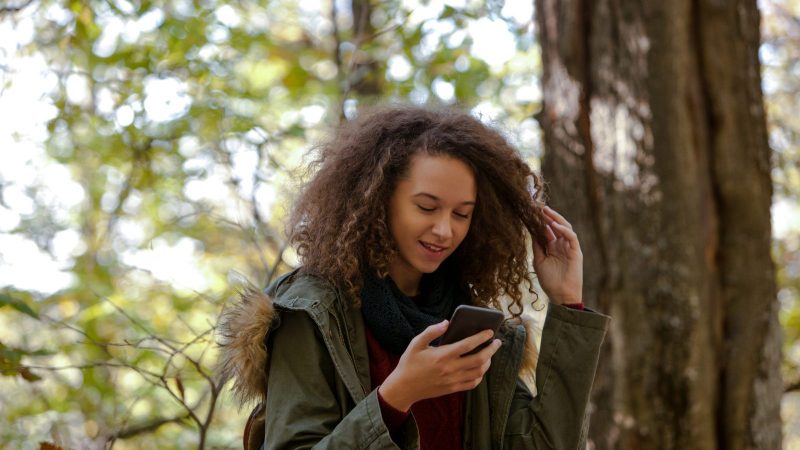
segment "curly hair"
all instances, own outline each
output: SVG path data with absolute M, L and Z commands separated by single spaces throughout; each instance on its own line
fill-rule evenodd
M 522 314 L 522 283 L 526 282 L 528 291 L 533 293 L 533 280 L 527 261 L 527 235 L 546 247 L 545 220 L 542 210 L 543 182 L 529 167 L 501 134 L 465 112 L 453 108 L 383 105 L 361 112 L 358 118 L 342 124 L 328 141 L 319 147 L 319 156 L 309 167 L 318 169 L 296 201 L 289 223 L 290 236 L 306 272 L 314 274 L 342 287 L 351 294 L 357 304 L 363 283 L 362 269 L 369 266 L 380 276 L 386 276 L 390 260 L 399 253 L 389 229 L 387 215 L 389 200 L 398 182 L 409 170 L 411 156 L 418 153 L 447 156 L 459 159 L 471 167 L 476 177 L 477 197 L 471 225 L 463 242 L 442 265 L 460 274 L 462 286 L 468 287 L 473 305 L 501 307 L 500 297 L 510 297 L 509 311 L 515 319 Z

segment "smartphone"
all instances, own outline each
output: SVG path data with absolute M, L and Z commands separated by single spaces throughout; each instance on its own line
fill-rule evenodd
M 440 340 L 438 345 L 444 345 L 454 343 L 488 329 L 494 330 L 495 336 L 498 329 L 504 318 L 503 312 L 493 309 L 468 305 L 460 305 L 455 310 L 450 320 L 448 328 Z M 462 356 L 474 354 L 480 351 L 492 342 L 493 337 L 481 344 L 471 351 Z

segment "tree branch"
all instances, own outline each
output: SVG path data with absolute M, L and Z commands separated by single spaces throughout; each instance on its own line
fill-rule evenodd
M 0 16 L 7 14 L 15 13 L 20 11 L 26 8 L 32 4 L 34 0 L 28 0 L 21 4 L 15 6 L 11 5 L 4 5 L 0 6 Z
M 161 418 L 140 424 L 118 430 L 115 433 L 108 437 L 108 441 L 112 441 L 118 439 L 124 439 L 154 431 L 161 426 L 169 423 L 182 422 L 190 417 L 189 413 L 185 413 L 178 416 L 167 418 Z
M 800 379 L 796 379 L 793 381 L 785 384 L 784 387 L 784 393 L 794 392 L 795 391 L 799 391 L 800 389 Z

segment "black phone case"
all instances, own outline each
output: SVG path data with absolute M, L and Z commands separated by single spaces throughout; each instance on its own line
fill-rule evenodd
M 440 339 L 439 345 L 444 345 L 454 343 L 488 329 L 494 330 L 495 336 L 498 329 L 504 318 L 503 313 L 497 310 L 486 308 L 467 305 L 460 305 L 455 310 L 449 324 L 448 328 L 444 334 Z M 490 344 L 493 339 L 493 337 L 466 354 L 464 355 L 470 355 L 478 352 Z

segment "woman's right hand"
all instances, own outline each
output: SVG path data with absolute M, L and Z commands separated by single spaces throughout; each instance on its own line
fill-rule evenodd
M 379 389 L 380 394 L 384 401 L 396 409 L 405 412 L 417 401 L 475 388 L 481 381 L 490 366 L 492 355 L 501 347 L 501 341 L 497 338 L 489 345 L 476 354 L 463 356 L 493 336 L 492 330 L 486 330 L 454 343 L 437 347 L 429 346 L 432 341 L 444 334 L 448 325 L 447 320 L 427 328 L 413 339 L 401 357 L 397 367 L 389 375 Z

